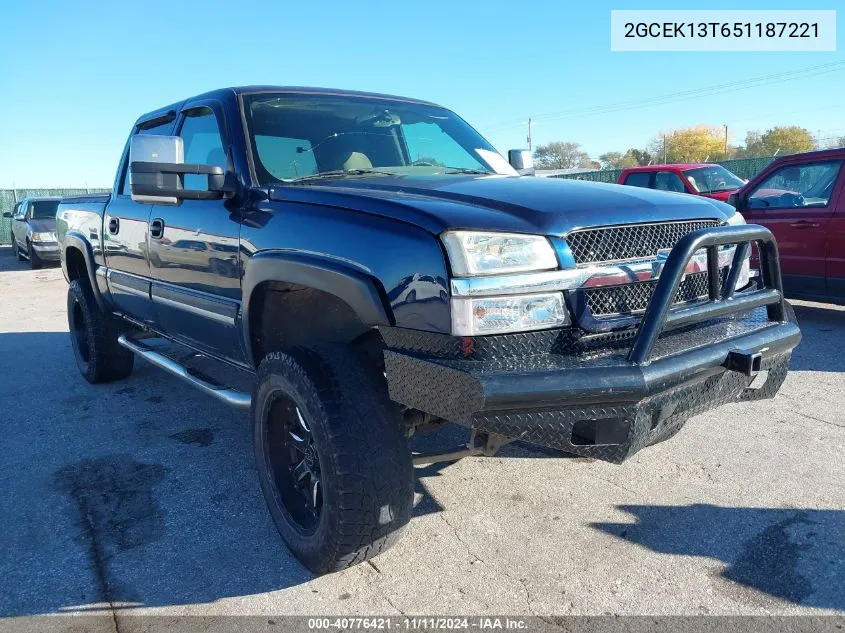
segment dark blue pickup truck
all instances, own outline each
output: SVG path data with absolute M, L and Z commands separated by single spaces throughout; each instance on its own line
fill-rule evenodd
M 250 87 L 214 91 L 146 114 L 133 125 L 110 195 L 65 199 L 57 211 L 62 267 L 70 284 L 67 305 L 72 345 L 80 371 L 92 384 L 125 378 L 138 355 L 227 404 L 251 410 L 260 483 L 273 519 L 291 550 L 315 573 L 332 571 L 366 560 L 391 545 L 412 515 L 413 465 L 490 454 L 514 439 L 615 462 L 675 434 L 691 416 L 721 404 L 774 397 L 786 375 L 791 353 L 801 338 L 790 306 L 783 300 L 776 242 L 765 228 L 747 224 L 731 206 L 710 199 L 613 185 L 518 176 L 528 157 L 514 150 L 507 161 L 460 117 L 435 104 L 392 96 L 310 88 Z M 448 422 L 470 428 L 470 442 L 453 451 L 431 455 L 411 454 L 407 439 L 416 431 Z M 251 376 L 251 393 L 184 359 L 200 355 L 225 371 L 237 368 Z M 749 270 L 750 245 L 756 244 L 761 270 Z M 173 346 L 191 353 L 166 353 Z

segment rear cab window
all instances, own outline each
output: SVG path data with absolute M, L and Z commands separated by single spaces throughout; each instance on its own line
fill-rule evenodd
M 628 174 L 623 184 L 638 187 L 648 188 L 650 184 L 652 173 L 650 172 L 633 172 Z

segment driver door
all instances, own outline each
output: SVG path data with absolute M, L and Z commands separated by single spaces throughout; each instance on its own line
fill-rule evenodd
M 742 212 L 748 222 L 762 225 L 770 229 L 777 239 L 786 294 L 814 295 L 821 296 L 826 295 L 826 262 L 827 240 L 837 192 L 836 182 L 841 170 L 841 160 L 801 163 L 786 163 L 769 172 L 746 196 Z

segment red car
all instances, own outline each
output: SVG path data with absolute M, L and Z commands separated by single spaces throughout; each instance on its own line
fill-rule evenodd
M 688 163 L 684 164 L 653 165 L 629 168 L 622 171 L 616 183 L 668 191 L 688 193 L 726 201 L 730 195 L 742 187 L 746 182 L 720 165 L 705 163 Z
M 778 242 L 785 291 L 791 296 L 819 300 L 845 300 L 845 180 L 842 176 L 845 148 L 784 156 L 773 162 L 728 201 L 741 211 L 747 222 L 764 225 L 774 233 Z

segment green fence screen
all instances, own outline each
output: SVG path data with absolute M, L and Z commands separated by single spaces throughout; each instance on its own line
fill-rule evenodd
M 101 193 L 110 191 L 109 189 L 71 188 L 56 189 L 45 188 L 41 189 L 0 189 L 0 245 L 11 243 L 11 223 L 10 219 L 2 217 L 2 213 L 12 210 L 17 201 L 30 197 L 41 197 L 56 196 L 61 197 L 85 194 L 88 193 Z

